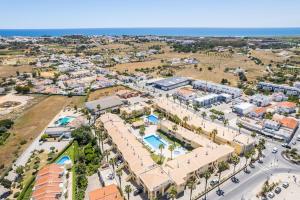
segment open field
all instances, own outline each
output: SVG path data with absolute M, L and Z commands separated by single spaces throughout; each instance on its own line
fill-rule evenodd
M 6 77 L 15 76 L 17 71 L 22 72 L 20 73 L 27 72 L 31 72 L 32 70 L 32 66 L 28 65 L 15 66 L 7 65 L 0 65 L 0 76 L 1 78 Z
M 119 85 L 117 86 L 111 87 L 98 90 L 91 92 L 89 96 L 88 101 L 91 101 L 96 100 L 102 97 L 107 96 L 113 95 L 120 90 L 129 89 L 123 86 Z
M 0 146 L 0 164 L 4 164 L 6 168 L 11 164 L 16 157 L 16 153 L 18 156 L 31 142 L 35 138 L 36 138 L 61 109 L 68 105 L 73 106 L 76 104 L 78 106 L 82 105 L 84 97 L 74 97 L 70 98 L 63 96 L 51 96 L 42 100 L 36 104 L 24 111 L 22 115 L 17 118 L 13 127 L 11 131 L 12 133 L 10 137 L 8 138 L 6 143 L 2 146 Z M 26 141 L 27 143 L 22 145 L 19 143 L 22 141 Z M 1 169 L 1 174 L 4 169 Z
M 110 69 L 116 71 L 125 72 L 125 71 L 129 72 L 133 72 L 138 68 L 150 68 L 160 66 L 162 64 L 160 60 L 159 59 L 155 59 L 155 60 L 141 62 L 127 63 L 122 64 L 118 64 Z

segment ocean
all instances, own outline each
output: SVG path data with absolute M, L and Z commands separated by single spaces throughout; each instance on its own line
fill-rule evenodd
M 145 35 L 168 36 L 200 36 L 206 37 L 210 36 L 215 37 L 273 37 L 296 36 L 300 36 L 300 27 L 298 28 L 86 28 L 78 29 L 80 28 L 72 29 L 0 29 L 0 36 L 8 37 L 13 36 L 29 36 L 33 37 L 46 36 L 53 36 L 76 35 L 87 35 L 85 36 L 101 35 L 118 36 L 123 35 L 140 36 Z

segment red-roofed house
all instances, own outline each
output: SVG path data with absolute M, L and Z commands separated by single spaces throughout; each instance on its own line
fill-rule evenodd
M 112 184 L 105 187 L 94 190 L 89 193 L 89 200 L 123 200 L 123 198 L 120 193 L 116 185 L 114 184 Z
M 290 102 L 284 101 L 286 102 L 281 102 L 277 104 L 277 111 L 280 113 L 292 113 L 296 111 L 296 103 Z
M 262 118 L 265 114 L 267 110 L 267 108 L 265 107 L 260 107 L 253 109 L 249 114 L 248 113 L 249 117 L 256 118 Z

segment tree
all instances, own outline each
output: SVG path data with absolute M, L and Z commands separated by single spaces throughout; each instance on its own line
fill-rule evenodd
M 205 178 L 205 198 L 203 199 L 206 199 L 207 193 L 206 195 L 207 187 L 208 180 L 211 176 L 211 172 L 208 170 L 207 170 L 203 173 L 203 177 Z
M 250 151 L 248 151 L 244 153 L 244 155 L 246 159 L 245 167 L 246 165 L 245 170 L 246 171 L 247 171 L 247 167 L 248 161 L 251 157 L 252 156 L 252 152 Z
M 202 129 L 203 128 L 200 127 L 196 128 L 196 132 L 197 134 L 201 134 L 202 133 Z
M 165 147 L 164 144 L 160 144 L 159 146 L 160 152 L 160 162 L 162 162 L 162 151 Z
M 111 158 L 110 157 L 109 163 L 113 168 L 114 173 L 115 171 L 115 167 L 116 161 L 117 161 L 115 157 Z
M 234 179 L 235 177 L 235 170 L 237 165 L 240 161 L 240 157 L 236 155 L 235 155 L 231 157 L 231 160 L 234 166 L 233 175 L 234 173 Z
M 171 199 L 174 200 L 175 199 L 177 195 L 177 191 L 175 186 L 172 186 L 170 189 L 170 190 L 169 194 Z
M 192 177 L 190 177 L 187 183 L 187 185 L 190 190 L 190 200 L 192 199 L 192 193 L 195 188 L 196 184 L 196 179 L 193 175 Z
M 224 126 L 227 126 L 229 123 L 228 119 L 225 119 L 223 122 Z
M 219 180 L 218 190 L 220 191 L 220 186 L 221 176 L 222 172 L 228 169 L 229 169 L 229 164 L 226 162 L 222 161 L 218 163 L 218 170 L 219 176 L 218 180 Z
M 172 126 L 173 131 L 175 132 L 179 129 L 178 128 L 176 124 Z
M 240 122 L 238 123 L 239 133 L 241 133 L 241 129 L 243 126 Z
M 171 153 L 171 161 L 172 159 L 172 154 L 175 148 L 175 145 L 171 144 L 172 145 L 169 145 L 168 149 Z
M 206 112 L 203 111 L 201 114 L 204 119 L 207 115 Z
M 116 175 L 118 176 L 119 180 L 120 188 L 122 188 L 121 185 L 121 180 L 122 182 L 121 178 L 123 173 L 122 170 L 122 168 L 120 168 L 116 170 Z
M 141 136 L 144 136 L 145 134 L 145 126 L 143 124 L 140 128 L 139 132 Z
M 129 200 L 130 198 L 130 194 L 132 191 L 131 185 L 126 185 L 125 188 L 125 190 L 124 190 L 127 195 L 127 199 Z
M 186 115 L 183 119 L 185 125 L 187 125 L 188 117 Z
M 215 141 L 216 136 L 218 133 L 219 132 L 215 129 L 214 129 L 211 134 L 212 134 L 213 138 L 214 143 Z

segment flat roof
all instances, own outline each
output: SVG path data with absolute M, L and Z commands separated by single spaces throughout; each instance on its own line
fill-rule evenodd
M 199 97 L 193 100 L 201 102 L 207 100 L 208 100 L 219 97 L 219 95 L 215 94 L 211 93 L 213 94 L 204 95 L 206 96 Z
M 168 87 L 171 86 L 187 81 L 189 81 L 189 79 L 185 77 L 170 77 L 172 78 L 168 78 L 154 82 L 154 84 L 164 87 Z
M 90 110 L 97 110 L 97 105 L 100 105 L 100 110 L 103 110 L 111 108 L 122 105 L 123 103 L 121 99 L 117 96 L 113 95 L 115 96 L 109 96 L 101 98 L 97 100 L 86 102 L 86 107 Z
M 242 103 L 234 105 L 234 108 L 238 108 L 244 110 L 245 109 L 254 108 L 255 106 L 255 105 L 245 102 Z

